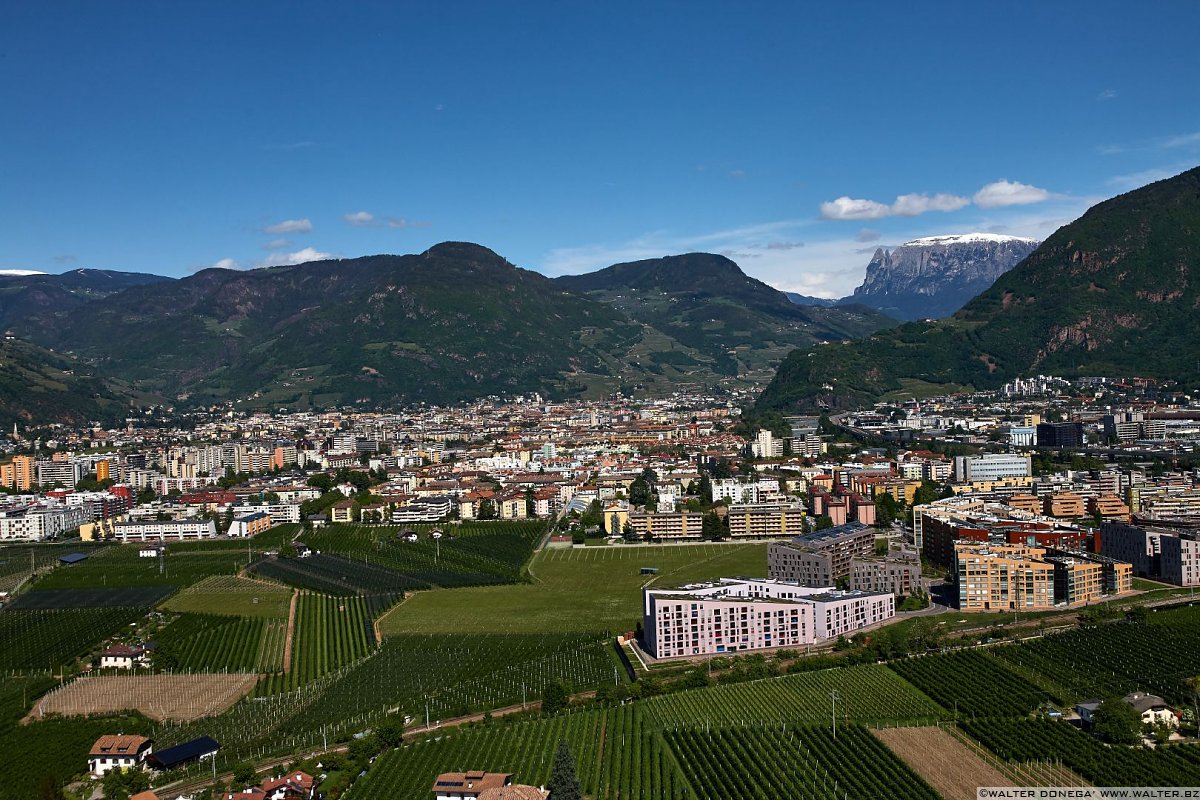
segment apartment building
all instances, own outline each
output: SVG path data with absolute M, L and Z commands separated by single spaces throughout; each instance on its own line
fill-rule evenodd
M 1098 551 L 1103 555 L 1132 564 L 1133 575 L 1183 586 L 1200 586 L 1200 532 L 1105 521 L 1101 526 Z
M 1044 611 L 1054 609 L 1054 565 L 1039 558 L 1045 552 L 1038 548 L 970 542 L 958 542 L 954 545 L 956 578 L 959 590 L 959 609 L 965 612 L 982 611 Z
M 1047 516 L 1058 518 L 1077 518 L 1086 516 L 1087 514 L 1084 498 L 1078 494 L 1071 492 L 1056 492 L 1042 498 L 1043 502 L 1043 513 Z
M 926 592 L 926 587 L 921 575 L 921 566 L 919 556 L 915 551 L 893 551 L 885 556 L 877 558 L 855 558 L 851 560 L 849 589 L 870 592 L 887 592 L 899 597 L 906 597 L 918 592 Z
M 728 509 L 726 517 L 731 538 L 742 538 L 793 537 L 804 534 L 807 515 L 799 504 L 780 505 L 776 504 L 733 504 Z
M 768 548 L 768 579 L 790 581 L 809 587 L 833 586 L 837 579 L 849 575 L 851 562 L 854 558 L 873 554 L 875 533 L 869 526 L 856 522 L 797 537 L 787 542 L 772 542 Z
M 271 515 L 261 512 L 253 512 L 233 518 L 226 534 L 233 538 L 247 538 L 255 536 L 269 529 L 272 525 Z
M 9 462 L 0 464 L 0 485 L 21 492 L 28 492 L 35 482 L 35 459 L 29 456 L 23 456 L 17 455 Z
M 93 519 L 91 507 L 82 505 L 55 507 L 29 507 L 10 509 L 0 512 L 0 541 L 40 541 L 56 538 L 80 527 Z
M 665 513 L 629 512 L 626 520 L 637 538 L 669 539 L 700 539 L 703 520 L 703 513 L 685 511 Z
M 1006 479 L 1032 476 L 1031 457 L 1006 454 L 986 454 L 974 456 L 957 456 L 954 461 L 954 481 L 962 483 L 987 482 L 1001 481 Z
M 736 652 L 769 648 L 801 646 L 848 634 L 867 626 L 888 620 L 895 615 L 894 597 L 890 593 L 847 592 L 821 587 L 806 587 L 786 581 L 727 578 L 718 581 L 684 586 L 677 589 L 644 589 L 644 643 L 648 653 L 657 658 L 666 658 Z
M 118 523 L 113 526 L 114 537 L 124 543 L 133 542 L 176 540 L 180 541 L 213 538 L 217 535 L 215 524 L 212 520 L 178 520 L 176 521 L 150 521 Z

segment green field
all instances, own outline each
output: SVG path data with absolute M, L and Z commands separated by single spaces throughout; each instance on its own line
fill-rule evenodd
M 270 619 L 287 619 L 293 590 L 260 581 L 234 576 L 211 576 L 182 591 L 163 604 L 164 609 L 181 613 L 198 613 Z
M 0 670 L 58 669 L 91 652 L 104 638 L 114 634 L 145 615 L 145 609 L 126 607 L 20 610 L 8 609 L 0 612 Z
M 406 633 L 533 633 L 557 631 L 631 631 L 642 617 L 642 587 L 646 585 L 668 586 L 715 577 L 742 575 L 764 576 L 766 572 L 766 543 L 745 544 L 677 545 L 543 550 L 528 565 L 534 583 L 418 592 L 380 622 L 384 636 Z M 640 575 L 640 567 L 655 567 L 660 571 L 655 576 Z

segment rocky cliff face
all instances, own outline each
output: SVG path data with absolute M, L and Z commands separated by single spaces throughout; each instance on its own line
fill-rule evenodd
M 997 279 L 1035 250 L 1039 243 L 1034 240 L 994 234 L 970 234 L 930 237 L 913 240 L 891 250 L 878 249 L 867 268 L 864 281 L 847 300 L 864 304 L 902 320 L 939 318 L 950 315 L 993 284 Z

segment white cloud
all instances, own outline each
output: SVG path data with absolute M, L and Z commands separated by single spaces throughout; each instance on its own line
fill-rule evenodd
M 348 223 L 355 226 L 366 226 L 371 224 L 375 220 L 374 215 L 366 211 L 357 211 L 359 212 L 348 213 L 343 215 L 343 220 Z
M 1200 131 L 1187 134 L 1179 135 L 1168 137 L 1162 140 L 1162 146 L 1166 148 L 1170 148 L 1191 147 L 1200 145 Z
M 312 247 L 307 247 L 298 251 L 292 252 L 277 252 L 269 254 L 258 266 L 262 267 L 292 265 L 328 259 L 334 257 L 330 253 L 319 251 Z
M 970 204 L 970 199 L 946 193 L 938 193 L 932 196 L 925 194 L 910 193 L 898 196 L 890 205 L 867 199 L 858 199 L 842 196 L 833 201 L 822 203 L 820 209 L 822 218 L 838 220 L 857 220 L 878 219 L 893 216 L 915 216 L 932 211 L 950 212 L 958 210 Z
M 975 204 L 982 208 L 990 208 L 1039 203 L 1050 199 L 1051 193 L 1044 189 L 1030 185 L 1003 179 L 986 185 L 973 195 Z
M 272 225 L 267 226 L 263 229 L 265 233 L 278 235 L 283 234 L 309 233 L 314 229 L 310 219 L 304 218 L 302 219 L 288 219 Z
M 1098 94 L 1096 100 L 1106 100 L 1115 98 L 1119 95 L 1115 90 L 1111 89 L 1105 89 Z
M 909 194 L 898 196 L 892 207 L 892 214 L 899 216 L 916 216 L 931 211 L 949 212 L 958 210 L 970 204 L 970 199 L 946 193 L 939 193 L 932 196 L 921 194 Z
M 855 199 L 848 196 L 842 196 L 834 200 L 822 203 L 820 207 L 821 217 L 825 219 L 850 220 L 863 219 L 877 219 L 890 216 L 892 212 L 890 206 L 875 201 L 864 199 Z
M 411 220 L 401 217 L 385 217 L 379 218 L 366 210 L 344 214 L 342 218 L 347 223 L 356 227 L 369 227 L 399 229 L 428 227 L 430 223 L 425 221 Z
M 235 270 L 239 268 L 238 262 L 231 258 L 222 258 L 211 265 L 211 268 Z

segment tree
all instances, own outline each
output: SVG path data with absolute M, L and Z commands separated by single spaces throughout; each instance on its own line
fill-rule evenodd
M 898 517 L 901 509 L 900 503 L 888 492 L 879 492 L 874 498 L 876 514 L 876 526 L 882 528 L 890 527 Z
M 621 533 L 626 542 L 634 542 L 637 538 L 636 534 L 630 522 L 627 520 L 623 525 Z
M 139 505 L 151 503 L 157 499 L 157 495 L 152 487 L 146 486 L 137 493 L 136 500 Z
M 1129 745 L 1141 743 L 1141 719 L 1134 708 L 1119 697 L 1110 697 L 1101 702 L 1092 715 L 1092 729 L 1094 734 L 1102 740 L 1111 744 Z
M 711 505 L 713 501 L 713 493 L 711 480 L 706 472 L 701 472 L 700 481 L 699 492 L 701 503 L 705 505 Z
M 576 773 L 576 769 L 574 759 L 566 742 L 561 741 L 555 755 L 551 776 L 547 787 L 550 793 L 550 800 L 582 800 L 583 795 L 581 785 Z
M 65 796 L 59 782 L 53 775 L 45 774 L 39 780 L 37 786 L 37 793 L 38 800 L 65 800 Z
M 829 515 L 822 515 L 816 519 L 815 529 L 818 531 L 828 529 L 834 527 L 832 519 Z
M 480 501 L 478 516 L 479 520 L 492 520 L 497 518 L 494 502 L 490 499 L 484 499 Z
M 701 538 L 708 540 L 722 540 L 725 536 L 725 525 L 717 514 L 711 512 L 704 515 L 702 519 Z
M 389 717 L 379 724 L 376 729 L 376 734 L 379 740 L 380 745 L 385 748 L 396 748 L 403 742 L 404 724 L 402 717 Z
M 1185 683 L 1193 694 L 1194 711 L 1194 718 L 1193 722 L 1198 725 L 1198 730 L 1200 730 L 1200 675 L 1186 678 Z
M 640 476 L 630 484 L 629 497 L 629 501 L 632 506 L 645 506 L 649 503 L 651 491 L 650 485 L 644 478 Z
M 569 692 L 566 686 L 560 681 L 552 681 L 547 684 L 543 692 L 541 710 L 543 714 L 554 714 L 568 707 L 570 702 Z
M 256 773 L 253 763 L 247 762 L 243 762 L 236 765 L 233 770 L 232 780 L 234 785 L 238 787 L 245 787 L 255 783 Z

